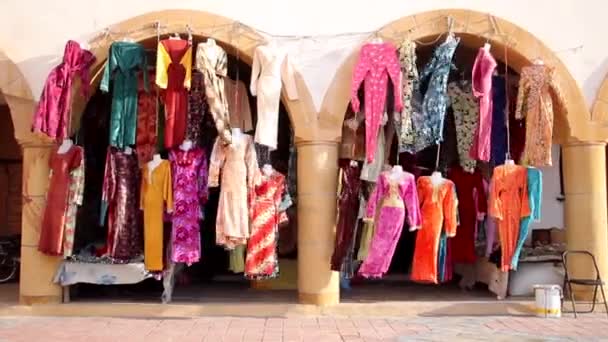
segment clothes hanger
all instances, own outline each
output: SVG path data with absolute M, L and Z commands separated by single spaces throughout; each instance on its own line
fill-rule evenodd
M 179 34 L 180 33 L 175 33 L 170 37 L 168 38 L 171 40 L 180 40 L 181 38 Z

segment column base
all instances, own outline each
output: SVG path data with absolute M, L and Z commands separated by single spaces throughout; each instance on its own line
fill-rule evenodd
M 28 306 L 36 304 L 55 304 L 62 303 L 62 296 L 20 296 L 19 299 L 19 303 L 22 305 L 28 305 Z
M 322 306 L 331 306 L 339 304 L 340 296 L 339 292 L 334 292 L 314 294 L 305 293 L 299 292 L 298 295 L 298 301 L 300 304 L 304 304 Z

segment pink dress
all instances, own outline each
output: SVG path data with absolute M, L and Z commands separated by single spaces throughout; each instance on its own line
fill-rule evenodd
M 77 42 L 70 40 L 66 44 L 62 63 L 55 67 L 48 76 L 43 89 L 37 109 L 34 116 L 33 129 L 34 132 L 41 132 L 54 139 L 61 140 L 68 135 L 68 128 L 70 120 L 71 94 L 72 83 L 75 76 L 78 74 L 81 80 L 83 96 L 87 97 L 89 81 L 89 68 L 95 62 L 95 57 L 90 51 L 82 49 Z
M 472 86 L 474 95 L 479 99 L 479 117 L 478 124 L 474 138 L 473 144 L 469 153 L 471 158 L 483 161 L 489 161 L 491 154 L 491 134 L 493 106 L 492 99 L 492 75 L 497 63 L 489 51 L 482 47 L 480 48 L 474 63 L 472 71 Z
M 169 153 L 172 171 L 174 210 L 172 214 L 172 249 L 171 258 L 172 262 L 191 264 L 199 261 L 201 256 L 200 225 L 199 221 L 203 218 L 202 213 L 203 206 L 206 202 L 208 197 L 207 180 L 207 160 L 204 150 L 196 148 L 186 151 L 177 148 Z
M 376 226 L 367 257 L 361 266 L 358 273 L 362 276 L 368 278 L 378 278 L 383 276 L 388 270 L 403 227 L 407 207 L 408 220 L 411 231 L 418 229 L 421 225 L 421 219 L 415 180 L 414 175 L 404 172 L 400 179 L 392 180 L 390 170 L 381 174 L 368 202 L 365 220 L 374 220 Z
M 372 162 L 374 159 L 379 129 L 385 109 L 387 93 L 388 76 L 392 81 L 394 94 L 401 94 L 401 71 L 396 49 L 394 45 L 390 43 L 375 44 L 369 43 L 361 47 L 360 55 L 354 70 L 351 87 L 351 102 L 353 111 L 357 113 L 360 109 L 360 102 L 358 98 L 358 91 L 361 83 L 364 81 L 366 130 L 366 157 L 368 162 Z M 402 109 L 402 96 L 394 96 L 395 105 L 394 111 L 399 113 Z

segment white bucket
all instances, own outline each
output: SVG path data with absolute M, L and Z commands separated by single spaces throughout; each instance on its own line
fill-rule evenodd
M 560 285 L 534 285 L 535 295 L 535 308 L 536 316 L 541 317 L 557 318 L 561 317 L 561 297 L 562 291 Z

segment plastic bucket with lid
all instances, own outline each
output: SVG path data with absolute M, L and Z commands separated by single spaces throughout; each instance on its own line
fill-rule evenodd
M 536 316 L 540 317 L 557 318 L 561 317 L 561 299 L 562 291 L 560 285 L 534 285 L 535 297 L 535 308 Z

